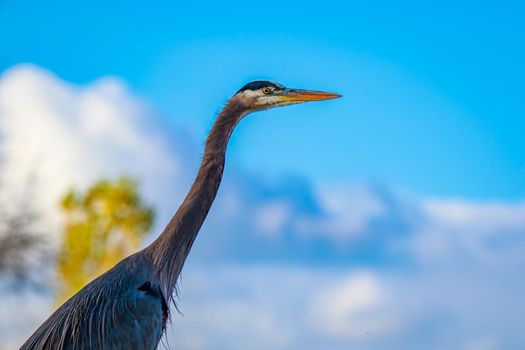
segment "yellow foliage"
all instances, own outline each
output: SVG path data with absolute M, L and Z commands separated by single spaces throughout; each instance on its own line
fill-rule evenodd
M 139 247 L 153 222 L 153 209 L 144 204 L 137 191 L 137 183 L 125 176 L 115 181 L 101 180 L 96 183 L 84 193 L 80 193 L 74 190 L 69 191 L 62 199 L 61 207 L 65 217 L 65 223 L 63 241 L 57 261 L 57 268 L 59 287 L 57 302 L 61 303 L 73 295 L 90 281 L 112 267 L 122 259 L 136 251 Z

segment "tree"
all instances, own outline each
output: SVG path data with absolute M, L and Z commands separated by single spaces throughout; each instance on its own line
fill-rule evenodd
M 41 274 L 35 274 L 35 268 L 42 265 L 46 258 L 45 249 L 47 241 L 41 227 L 40 216 L 33 204 L 35 195 L 33 190 L 36 178 L 30 174 L 25 181 L 20 182 L 20 188 L 9 190 L 2 173 L 0 177 L 0 274 L 2 281 L 11 283 L 18 288 L 23 284 L 42 287 Z M 0 166 L 4 165 L 3 159 L 0 158 Z
M 139 195 L 137 182 L 126 177 L 122 177 L 112 182 L 108 180 L 101 180 L 96 183 L 83 194 L 72 189 L 62 198 L 61 207 L 65 217 L 64 237 L 57 260 L 57 269 L 59 284 L 59 290 L 57 301 L 61 303 L 78 291 L 88 282 L 110 268 L 123 258 L 137 250 L 141 244 L 146 234 L 152 226 L 154 215 L 152 208 L 147 206 Z
M 30 270 L 43 258 L 43 248 L 45 241 L 43 236 L 36 227 L 36 214 L 33 209 L 27 206 L 20 206 L 9 212 L 4 210 L 0 211 L 0 275 L 10 278 L 14 282 L 37 282 L 31 276 Z

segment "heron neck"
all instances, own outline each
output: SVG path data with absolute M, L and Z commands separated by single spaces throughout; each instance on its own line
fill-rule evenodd
M 221 181 L 224 168 L 226 149 L 231 135 L 235 127 L 244 115 L 243 109 L 231 99 L 216 120 L 207 138 L 202 162 L 195 180 L 184 200 L 169 223 L 161 234 L 148 248 L 152 255 L 157 277 L 167 297 L 171 297 L 181 270 L 197 235 L 204 221 L 215 198 Z

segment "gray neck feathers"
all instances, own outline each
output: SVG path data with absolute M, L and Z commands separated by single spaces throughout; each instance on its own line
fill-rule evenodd
M 217 118 L 207 139 L 203 159 L 195 180 L 183 202 L 169 223 L 161 234 L 146 250 L 151 255 L 155 268 L 156 277 L 165 297 L 172 299 L 177 280 L 194 241 L 204 221 L 215 198 L 221 181 L 224 168 L 226 148 L 230 137 L 235 127 L 245 114 L 243 108 L 235 99 L 231 99 Z

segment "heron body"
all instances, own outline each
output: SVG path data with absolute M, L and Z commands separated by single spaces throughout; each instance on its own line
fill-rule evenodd
M 251 112 L 298 103 L 336 98 L 341 95 L 324 92 L 288 89 L 277 83 L 266 81 L 254 81 L 241 88 L 228 102 L 217 118 L 206 141 L 204 156 L 196 178 L 184 201 L 159 237 L 148 247 L 122 260 L 111 269 L 88 284 L 53 313 L 31 336 L 20 349 L 156 349 L 160 341 L 169 318 L 169 305 L 175 302 L 173 296 L 177 281 L 187 256 L 215 198 L 222 178 L 228 141 L 234 129 L 241 119 Z

